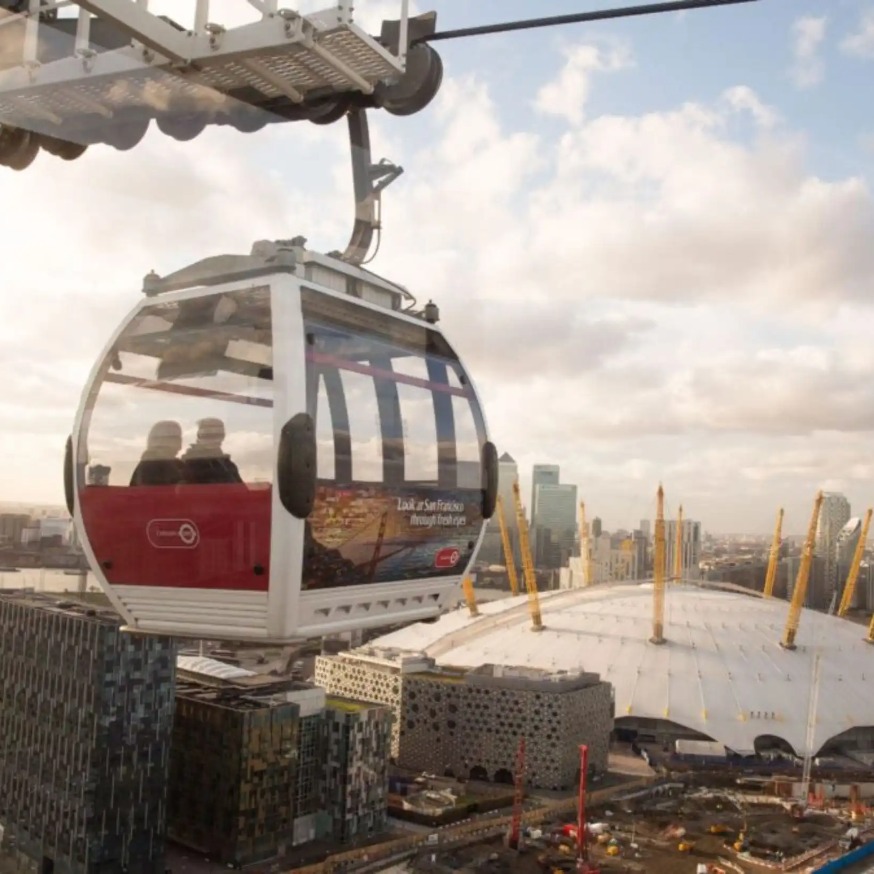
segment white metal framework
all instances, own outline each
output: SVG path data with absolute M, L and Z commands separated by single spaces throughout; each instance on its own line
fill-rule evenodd
M 196 0 L 192 27 L 181 26 L 151 11 L 147 0 L 24 0 L 25 12 L 8 12 L 11 3 L 0 4 L 0 122 L 47 132 L 85 114 L 109 119 L 119 110 L 164 108 L 221 111 L 223 101 L 233 101 L 232 94 L 245 92 L 254 105 L 279 98 L 298 105 L 311 98 L 354 92 L 371 95 L 378 83 L 396 81 L 405 70 L 408 25 L 407 0 L 399 0 L 400 29 L 396 54 L 352 22 L 352 0 L 343 0 L 324 10 L 307 16 L 278 6 L 278 0 L 242 0 L 261 14 L 259 20 L 237 26 L 224 26 L 210 19 L 210 0 Z M 21 45 L 11 63 L 2 64 L 4 46 Z M 64 7 L 78 8 L 78 19 L 61 19 L 57 12 Z M 106 33 L 113 33 L 115 45 L 106 45 Z M 95 28 L 99 21 L 104 43 Z

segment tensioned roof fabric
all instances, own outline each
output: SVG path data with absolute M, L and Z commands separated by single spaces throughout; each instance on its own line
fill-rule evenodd
M 652 645 L 653 588 L 651 583 L 594 586 L 584 589 L 543 593 L 540 597 L 544 631 L 532 631 L 526 595 L 479 604 L 480 617 L 471 617 L 465 607 L 443 615 L 436 623 L 415 623 L 369 644 L 424 652 L 443 665 L 474 667 L 490 663 L 536 667 L 554 671 L 594 671 L 614 685 L 617 719 L 629 716 L 665 719 L 699 731 L 738 753 L 753 752 L 757 736 L 774 735 L 785 739 L 799 755 L 805 755 L 815 653 L 819 653 L 819 689 L 812 746 L 815 753 L 832 737 L 856 726 L 874 726 L 874 647 L 864 641 L 865 628 L 846 620 L 804 609 L 794 651 L 779 646 L 787 616 L 787 602 L 700 584 L 666 584 L 665 645 Z

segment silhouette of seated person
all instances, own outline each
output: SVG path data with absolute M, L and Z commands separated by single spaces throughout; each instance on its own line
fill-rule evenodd
M 133 473 L 130 482 L 130 486 L 151 485 L 174 485 L 181 482 L 183 474 L 182 464 L 177 456 L 182 447 L 182 428 L 176 421 L 158 421 L 150 430 L 147 440 L 147 447 Z
M 186 451 L 181 458 L 184 483 L 192 484 L 243 483 L 236 465 L 222 449 L 222 444 L 225 438 L 225 428 L 223 422 L 216 418 L 208 418 L 199 421 L 196 440 Z

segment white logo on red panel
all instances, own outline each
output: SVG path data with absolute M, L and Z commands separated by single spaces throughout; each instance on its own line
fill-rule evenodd
M 200 538 L 199 531 L 195 523 L 187 519 L 156 519 L 150 521 L 146 528 L 147 538 L 152 546 L 159 549 L 192 549 L 197 547 Z
M 440 549 L 435 555 L 434 566 L 439 569 L 445 569 L 455 567 L 460 560 L 461 556 L 460 552 L 457 548 L 451 547 Z

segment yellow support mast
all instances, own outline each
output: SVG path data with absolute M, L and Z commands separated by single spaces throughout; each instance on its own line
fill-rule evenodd
M 475 596 L 473 584 L 471 579 L 469 576 L 465 576 L 462 584 L 465 598 L 469 611 L 471 617 L 476 617 L 480 616 Z
M 660 645 L 665 643 L 664 630 L 665 586 L 665 531 L 664 508 L 664 492 L 660 483 L 657 495 L 657 510 L 655 524 L 654 564 L 653 633 L 650 642 Z
M 866 545 L 873 510 L 869 508 L 866 514 L 851 566 L 847 578 L 837 615 L 841 617 L 845 616 L 852 602 L 856 589 L 860 568 Z
M 590 530 L 589 524 L 586 517 L 585 503 L 580 501 L 580 546 L 581 568 L 584 575 L 585 586 L 590 586 L 594 584 L 593 575 L 593 562 L 591 553 Z
M 506 567 L 511 591 L 513 596 L 519 595 L 519 585 L 512 545 L 506 520 L 503 503 L 502 496 L 498 495 L 497 500 L 497 508 L 499 524 Z
M 530 544 L 528 525 L 522 504 L 518 481 L 513 483 L 513 492 L 519 532 L 520 546 L 523 570 L 529 602 L 529 609 L 532 621 L 532 630 L 540 632 L 543 628 L 536 578 Z
M 673 578 L 675 583 L 679 583 L 682 579 L 683 575 L 683 507 L 681 503 L 678 512 L 677 527 L 675 539 L 674 570 Z
M 814 550 L 817 525 L 820 511 L 823 500 L 823 494 L 820 490 L 816 496 L 809 527 L 803 550 L 783 637 L 779 645 L 786 649 L 795 649 L 795 639 L 799 626 L 801 614 L 806 594 Z
M 777 568 L 779 563 L 779 554 L 782 542 L 782 525 L 784 514 L 782 507 L 778 510 L 767 570 L 763 594 L 767 598 L 773 597 L 773 592 L 775 584 Z
M 871 644 L 874 644 L 874 614 L 872 614 L 871 622 L 869 623 L 868 635 L 865 641 Z

